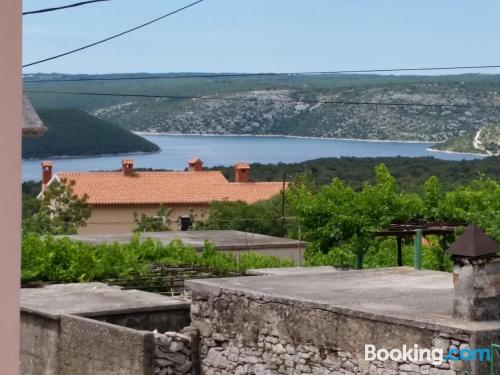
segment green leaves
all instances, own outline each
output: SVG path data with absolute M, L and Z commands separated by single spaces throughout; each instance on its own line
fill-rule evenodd
M 368 255 L 370 266 L 388 265 L 385 253 L 394 254 L 395 249 L 385 241 L 375 238 L 375 232 L 388 226 L 393 221 L 405 222 L 410 220 L 419 219 L 429 221 L 442 221 L 460 224 L 475 223 L 496 239 L 500 241 L 500 184 L 494 180 L 485 177 L 475 180 L 471 184 L 457 188 L 444 194 L 441 190 L 439 179 L 433 176 L 426 181 L 423 187 L 423 195 L 408 193 L 399 190 L 395 179 L 384 164 L 376 166 L 374 184 L 366 183 L 361 190 L 357 191 L 346 185 L 339 179 L 335 178 L 331 184 L 314 191 L 303 184 L 290 188 L 289 195 L 292 211 L 296 214 L 306 241 L 311 242 L 311 249 L 308 253 L 307 261 L 311 264 L 331 264 L 335 261 L 337 266 L 353 265 L 360 267 L 364 258 Z M 430 258 L 425 264 L 440 265 L 432 260 L 438 250 L 433 253 L 426 252 Z M 345 256 L 350 252 L 352 256 Z
M 50 234 L 55 235 L 75 234 L 78 228 L 86 225 L 86 220 L 91 216 L 91 209 L 87 202 L 88 198 L 86 195 L 80 198 L 73 192 L 74 181 L 69 181 L 63 180 L 59 182 L 53 182 L 44 192 L 37 211 L 30 217 L 24 220 L 23 225 L 23 232 L 28 233 Z
M 135 274 L 145 274 L 152 264 L 181 265 L 195 265 L 209 267 L 221 275 L 236 271 L 243 272 L 249 268 L 260 268 L 287 267 L 292 266 L 294 262 L 281 260 L 275 257 L 246 253 L 240 257 L 218 251 L 211 243 L 205 243 L 204 249 L 201 253 L 177 240 L 165 245 L 159 242 L 148 239 L 141 241 L 137 235 L 127 244 L 116 243 L 95 245 L 79 242 L 74 242 L 66 238 L 57 239 L 51 236 L 43 237 L 33 233 L 23 236 L 22 259 L 22 282 L 44 281 L 57 283 L 102 281 L 113 278 L 123 278 Z

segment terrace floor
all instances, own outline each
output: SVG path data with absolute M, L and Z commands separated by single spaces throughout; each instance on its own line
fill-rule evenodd
M 21 311 L 41 313 L 52 317 L 64 314 L 71 314 L 89 317 L 111 314 L 113 315 L 140 312 L 162 311 L 176 309 L 189 309 L 190 303 L 189 299 L 178 297 L 168 297 L 136 290 L 122 290 L 118 287 L 109 286 L 105 284 L 95 282 L 93 283 L 48 285 L 42 288 L 21 289 Z
M 371 270 L 351 271 L 330 271 L 322 269 L 317 273 L 313 267 L 308 274 L 302 269 L 297 274 L 293 269 L 288 273 L 283 271 L 278 274 L 251 277 L 202 280 L 191 280 L 186 283 L 193 292 L 206 292 L 216 295 L 222 291 L 232 292 L 272 302 L 300 305 L 368 318 L 418 326 L 446 327 L 450 329 L 469 330 L 500 330 L 500 322 L 477 323 L 458 320 L 452 317 L 453 295 L 453 274 L 433 271 L 419 271 L 406 267 Z

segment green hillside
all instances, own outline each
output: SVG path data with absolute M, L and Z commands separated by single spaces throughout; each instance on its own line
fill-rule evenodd
M 36 107 L 65 108 L 75 107 L 130 130 L 175 133 L 286 135 L 365 139 L 440 142 L 475 133 L 480 129 L 499 122 L 500 109 L 487 107 L 452 107 L 439 104 L 491 105 L 500 102 L 500 75 L 474 74 L 439 76 L 340 75 L 296 75 L 170 79 L 155 79 L 78 82 L 43 82 L 25 83 L 25 89 Z M 174 96 L 178 99 L 72 95 L 36 94 L 32 90 L 161 95 Z M 369 104 L 326 104 L 288 102 L 300 100 L 369 103 L 420 103 L 433 105 L 429 107 L 414 106 L 377 106 Z M 51 79 L 96 78 L 96 76 L 76 76 L 39 74 L 24 79 L 43 81 Z M 132 75 L 106 75 L 99 78 L 118 78 Z M 179 96 L 206 97 L 201 99 L 186 99 Z M 233 100 L 214 100 L 214 98 L 230 98 Z M 147 73 L 140 76 L 147 79 Z
M 49 130 L 41 137 L 35 138 L 23 138 L 22 154 L 24 159 L 33 158 L 44 158 L 58 156 L 82 156 L 93 155 L 159 151 L 159 147 L 141 137 L 108 122 L 94 117 L 83 111 L 74 109 L 50 109 L 37 111 Z

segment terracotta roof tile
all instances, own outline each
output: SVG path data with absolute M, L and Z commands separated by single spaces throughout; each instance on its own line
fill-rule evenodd
M 89 204 L 98 205 L 147 204 L 208 204 L 214 201 L 244 201 L 248 203 L 269 199 L 281 192 L 283 183 L 229 183 L 220 171 L 203 171 L 201 172 L 136 172 L 131 176 L 126 176 L 121 172 L 97 172 L 57 173 L 58 178 L 75 181 L 74 191 L 78 196 L 89 195 Z

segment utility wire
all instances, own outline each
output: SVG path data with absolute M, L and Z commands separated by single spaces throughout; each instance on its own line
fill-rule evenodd
M 244 98 L 238 97 L 221 97 L 199 96 L 183 96 L 161 95 L 139 94 L 83 92 L 53 91 L 25 90 L 25 93 L 36 94 L 50 94 L 73 95 L 98 96 L 115 97 L 131 97 L 144 98 L 161 99 L 184 100 L 188 99 L 199 100 L 226 101 L 266 102 L 288 103 L 301 104 L 324 104 L 347 105 L 389 106 L 404 107 L 404 106 L 421 107 L 446 107 L 469 108 L 500 108 L 500 105 L 480 104 L 466 104 L 444 103 L 439 103 L 435 104 L 425 103 L 391 102 L 369 102 L 363 101 L 323 100 L 323 101 L 303 99 L 304 100 L 274 99 Z
M 89 78 L 50 79 L 44 80 L 25 80 L 24 83 L 70 82 L 99 81 L 115 81 L 138 80 L 173 79 L 204 78 L 226 78 L 280 76 L 323 75 L 357 74 L 362 73 L 380 73 L 399 72 L 422 71 L 467 70 L 465 69 L 475 70 L 500 68 L 500 65 L 480 65 L 476 66 L 459 66 L 437 67 L 405 68 L 376 69 L 356 70 L 319 71 L 317 72 L 300 72 L 266 73 L 238 73 L 196 74 L 188 74 L 168 75 L 154 76 L 156 75 L 137 77 L 123 77 Z
M 37 14 L 56 11 L 70 8 L 77 7 L 94 3 L 100 2 L 111 1 L 109 0 L 89 0 L 91 1 L 86 1 L 80 2 L 73 4 L 68 5 L 59 7 L 48 8 L 32 11 L 23 12 L 23 15 L 26 15 Z
M 127 34 L 150 25 L 180 12 L 196 5 L 204 1 L 205 0 L 198 0 L 183 7 L 154 19 L 145 23 L 109 37 L 98 41 L 67 52 L 54 56 L 40 60 L 36 61 L 23 65 L 23 68 L 39 64 L 45 62 L 53 60 L 75 53 L 109 41 Z

